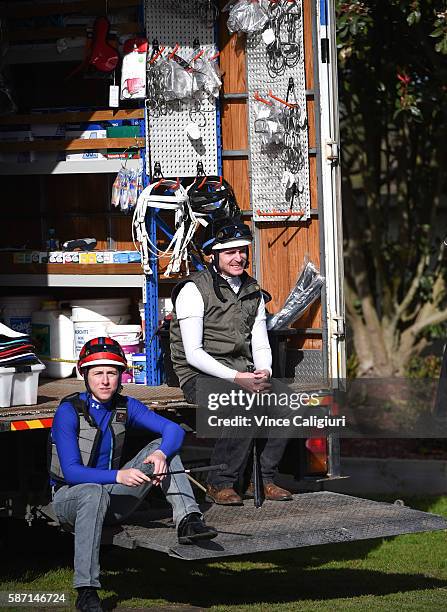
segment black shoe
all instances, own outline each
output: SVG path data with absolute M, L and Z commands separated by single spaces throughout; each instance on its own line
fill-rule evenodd
M 185 516 L 180 523 L 177 529 L 178 540 L 180 544 L 193 544 L 198 541 L 215 538 L 219 533 L 212 527 L 205 524 L 200 514 L 195 512 Z
M 76 600 L 75 606 L 77 610 L 81 610 L 83 612 L 103 612 L 100 599 L 95 588 L 91 587 L 82 587 L 78 589 L 78 596 Z

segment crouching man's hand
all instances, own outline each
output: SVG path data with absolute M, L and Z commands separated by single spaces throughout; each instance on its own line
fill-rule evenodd
M 117 483 L 132 487 L 140 486 L 146 482 L 151 482 L 150 478 L 137 468 L 130 468 L 126 469 L 118 470 L 116 478 Z
M 156 450 L 147 457 L 143 462 L 144 464 L 152 463 L 154 467 L 153 468 L 153 474 L 168 472 L 168 468 L 166 460 L 166 456 L 161 450 Z M 159 476 L 161 477 L 152 478 L 152 483 L 157 487 L 166 476 Z

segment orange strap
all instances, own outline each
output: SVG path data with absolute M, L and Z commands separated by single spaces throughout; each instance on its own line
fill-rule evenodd
M 272 107 L 273 103 L 263 98 L 259 95 L 258 91 L 256 91 L 254 95 L 254 99 L 265 104 Z
M 255 213 L 259 216 L 280 216 L 284 217 L 295 216 L 302 216 L 304 215 L 304 211 L 297 211 L 281 212 L 277 211 L 273 212 L 262 212 L 258 209 Z
M 174 48 L 170 54 L 168 55 L 168 59 L 171 60 L 180 48 L 179 43 L 176 43 L 175 47 Z
M 205 51 L 206 50 L 202 49 L 192 58 L 191 62 L 193 62 L 200 58 L 204 53 Z
M 286 101 L 274 95 L 271 90 L 269 90 L 268 95 L 273 99 L 285 105 L 290 108 L 295 108 L 298 106 L 295 104 L 293 104 Z
M 164 46 L 159 49 L 159 50 L 151 59 L 149 63 L 152 65 L 157 59 L 161 56 L 165 49 L 165 46 Z

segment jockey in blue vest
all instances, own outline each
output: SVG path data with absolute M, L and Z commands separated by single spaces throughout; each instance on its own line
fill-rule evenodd
M 49 449 L 50 477 L 54 492 L 53 508 L 61 524 L 75 533 L 74 586 L 78 591 L 75 609 L 92 612 L 102 610 L 97 591 L 101 586 L 99 580 L 99 553 L 103 524 L 119 523 L 134 512 L 152 486 L 160 486 L 172 507 L 179 543 L 186 544 L 215 537 L 217 533 L 215 529 L 205 525 L 186 474 L 169 475 L 150 478 L 151 474 L 182 470 L 183 466 L 178 453 L 183 441 L 184 433 L 181 427 L 165 418 L 156 414 L 136 399 L 119 395 L 122 374 L 127 367 L 126 357 L 119 343 L 108 337 L 89 340 L 81 350 L 77 367 L 85 380 L 86 392 L 69 396 L 61 401 L 54 418 Z M 132 460 L 121 466 L 121 459 L 125 433 L 128 428 L 144 429 L 160 436 L 142 449 Z

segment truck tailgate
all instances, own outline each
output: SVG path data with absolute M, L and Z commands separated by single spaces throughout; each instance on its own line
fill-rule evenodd
M 140 513 L 131 521 L 122 526 L 122 530 L 112 536 L 112 543 L 127 548 L 141 547 L 160 551 L 185 560 L 195 560 L 325 544 L 391 536 L 408 533 L 447 529 L 447 521 L 442 517 L 399 505 L 368 500 L 331 492 L 315 492 L 295 495 L 292 502 L 265 502 L 261 508 L 255 508 L 251 501 L 246 501 L 243 507 L 209 505 L 203 509 L 207 523 L 219 530 L 219 536 L 213 540 L 192 546 L 178 544 L 175 530 L 170 524 L 170 518 L 158 519 L 160 513 Z

